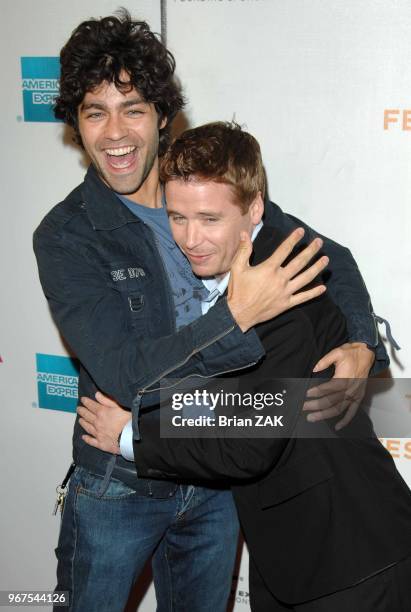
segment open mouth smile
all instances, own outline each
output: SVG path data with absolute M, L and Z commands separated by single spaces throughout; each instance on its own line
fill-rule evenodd
M 117 169 L 122 169 L 130 167 L 134 163 L 136 159 L 136 153 L 137 147 L 134 145 L 130 146 L 127 146 L 109 149 L 105 149 L 105 152 L 108 163 L 112 168 Z

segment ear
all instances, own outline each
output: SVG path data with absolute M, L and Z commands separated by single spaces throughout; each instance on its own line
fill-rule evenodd
M 159 123 L 158 129 L 160 130 L 164 128 L 167 124 L 168 123 L 168 119 L 167 117 L 163 117 Z
M 262 196 L 260 190 L 255 199 L 251 204 L 249 208 L 250 218 L 253 225 L 257 225 L 261 221 L 264 211 L 264 204 Z

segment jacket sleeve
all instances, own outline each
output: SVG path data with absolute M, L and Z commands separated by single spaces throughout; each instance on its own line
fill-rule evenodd
M 141 439 L 134 442 L 134 457 L 138 476 L 173 480 L 177 478 L 238 481 L 262 476 L 277 463 L 289 442 L 301 412 L 311 371 L 318 357 L 318 351 L 312 326 L 308 318 L 298 312 L 285 317 L 279 317 L 271 322 L 265 338 L 266 356 L 262 365 L 257 368 L 254 374 L 246 375 L 247 382 L 241 386 L 243 392 L 258 392 L 276 389 L 285 391 L 286 401 L 283 408 L 277 410 L 285 415 L 285 429 L 273 434 L 258 428 L 247 430 L 242 429 L 218 431 L 217 437 L 195 437 L 195 429 L 192 437 L 182 438 L 166 437 L 164 428 L 160 436 L 159 422 L 141 415 L 139 428 Z M 267 333 L 272 338 L 267 349 Z M 160 411 L 163 418 L 166 412 Z
M 306 233 L 305 237 L 308 242 L 318 236 L 324 240 L 323 251 L 331 260 L 327 268 L 328 279 L 327 284 L 328 292 L 334 301 L 346 317 L 349 341 L 366 343 L 370 348 L 374 349 L 376 359 L 371 372 L 374 375 L 388 367 L 390 362 L 387 352 L 378 332 L 377 324 L 370 297 L 359 269 L 349 249 L 322 235 L 314 230 L 299 219 L 283 212 L 279 206 L 270 201 L 266 206 L 266 213 L 278 229 L 287 235 L 297 227 L 303 227 Z
M 181 479 L 192 480 L 228 480 L 232 481 L 247 480 L 264 475 L 279 459 L 287 444 L 288 440 L 284 438 L 273 439 L 205 438 L 168 439 L 160 437 L 154 421 L 147 419 L 142 419 L 140 423 L 141 440 L 134 443 L 134 452 L 137 474 L 141 477 L 176 480 Z
M 38 263 L 40 280 L 54 320 L 60 332 L 99 388 L 105 393 L 114 397 L 123 406 L 132 407 L 137 393 L 169 375 L 177 378 L 188 373 L 210 376 L 220 371 L 223 363 L 229 369 L 236 369 L 250 363 L 256 363 L 265 353 L 255 332 L 243 334 L 232 317 L 226 301 L 222 300 L 207 314 L 174 334 L 157 338 L 132 335 L 124 318 L 114 314 L 123 312 L 124 306 L 120 294 L 107 285 L 106 278 L 96 263 L 90 260 L 90 253 L 71 243 L 68 237 L 59 235 L 51 236 L 37 231 L 34 236 L 34 248 Z

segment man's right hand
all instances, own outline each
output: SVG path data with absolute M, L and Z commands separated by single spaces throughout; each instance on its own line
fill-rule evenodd
M 321 249 L 323 242 L 318 238 L 314 240 L 285 266 L 281 266 L 304 235 L 304 229 L 298 228 L 291 233 L 267 260 L 256 266 L 251 267 L 248 262 L 252 252 L 252 244 L 250 238 L 246 232 L 242 232 L 240 245 L 232 264 L 227 303 L 234 318 L 243 332 L 257 324 L 271 319 L 297 305 L 312 299 L 322 294 L 327 289 L 323 284 L 305 291 L 296 293 L 308 284 L 325 268 L 329 261 L 327 257 L 322 257 L 308 268 L 303 270 L 316 253 Z
M 122 408 L 117 402 L 106 396 L 100 392 L 95 393 L 95 399 L 84 397 L 81 398 L 82 405 L 77 407 L 77 412 L 80 416 L 79 423 L 87 433 L 82 435 L 82 439 L 88 444 L 100 450 L 114 454 L 120 454 L 120 450 L 118 442 L 120 434 L 127 423 L 131 418 L 130 412 Z

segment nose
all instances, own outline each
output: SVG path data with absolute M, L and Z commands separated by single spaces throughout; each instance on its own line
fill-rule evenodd
M 107 119 L 105 127 L 105 137 L 110 140 L 115 141 L 120 140 L 128 135 L 128 130 L 127 126 L 121 114 L 112 113 Z
M 202 234 L 201 230 L 196 222 L 188 222 L 186 226 L 186 248 L 191 250 L 200 245 L 202 241 L 201 233 Z

